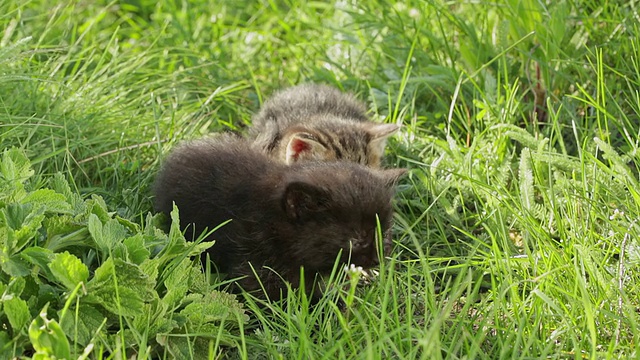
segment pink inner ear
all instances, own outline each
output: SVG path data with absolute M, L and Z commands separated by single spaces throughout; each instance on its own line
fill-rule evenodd
M 298 138 L 293 138 L 290 144 L 290 151 L 294 154 L 292 154 L 294 159 L 297 160 L 299 156 L 299 154 L 310 149 L 311 145 L 303 140 Z

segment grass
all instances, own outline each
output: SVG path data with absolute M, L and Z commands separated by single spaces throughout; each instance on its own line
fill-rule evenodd
M 640 31 L 635 3 L 568 1 L 443 2 L 435 1 L 306 2 L 302 1 L 159 1 L 139 0 L 47 2 L 40 0 L 13 0 L 0 2 L 0 149 L 19 149 L 4 154 L 0 228 L 0 358 L 52 353 L 35 329 L 47 321 L 56 344 L 68 344 L 71 357 L 135 358 L 624 358 L 637 356 L 640 288 L 639 203 Z M 368 103 L 374 117 L 403 124 L 403 131 L 388 144 L 387 166 L 405 166 L 413 170 L 398 188 L 394 255 L 380 267 L 378 276 L 356 289 L 346 286 L 360 276 L 337 271 L 331 288 L 315 307 L 301 293 L 291 297 L 288 306 L 243 297 L 245 316 L 235 301 L 225 296 L 213 274 L 199 274 L 187 259 L 195 250 L 174 231 L 165 236 L 147 215 L 151 208 L 150 187 L 160 160 L 177 142 L 217 131 L 242 131 L 265 98 L 275 90 L 306 81 L 328 83 L 356 94 Z M 335 305 L 339 299 L 349 306 L 345 313 Z M 58 235 L 43 239 L 43 229 Z M 25 169 L 24 152 L 34 173 Z

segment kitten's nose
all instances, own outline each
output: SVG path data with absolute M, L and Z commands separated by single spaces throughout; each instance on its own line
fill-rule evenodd
M 370 241 L 362 241 L 352 240 L 351 245 L 351 261 L 354 265 L 361 266 L 367 268 L 379 265 L 380 261 L 378 254 L 377 246 L 375 246 L 375 243 Z
M 367 249 L 371 246 L 370 242 L 364 241 L 360 239 L 353 239 L 351 242 L 353 250 L 356 251 L 362 251 Z

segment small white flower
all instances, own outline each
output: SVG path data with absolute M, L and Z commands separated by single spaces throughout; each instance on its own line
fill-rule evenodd
M 616 208 L 613 213 L 609 218 L 610 220 L 614 220 L 618 218 L 622 218 L 624 215 L 624 211 L 620 211 L 620 210 Z
M 245 37 L 245 44 L 248 44 L 246 45 L 253 43 L 257 41 L 261 41 L 264 39 L 263 35 L 260 34 L 256 32 L 249 32 Z
M 349 264 L 351 265 L 345 265 L 344 270 L 352 274 L 362 274 L 364 271 L 362 267 L 361 266 L 357 266 L 353 264 Z

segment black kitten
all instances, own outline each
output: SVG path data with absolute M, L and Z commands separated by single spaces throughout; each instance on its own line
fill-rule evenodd
M 338 254 L 342 251 L 341 263 L 351 263 L 366 268 L 378 264 L 378 253 L 376 249 L 376 216 L 378 216 L 384 235 L 385 251 L 390 249 L 390 228 L 392 217 L 392 199 L 395 181 L 406 169 L 375 170 L 350 162 L 301 162 L 288 166 L 252 148 L 246 140 L 226 135 L 210 139 L 190 142 L 177 147 L 167 159 L 156 180 L 154 191 L 157 210 L 169 215 L 174 201 L 180 212 L 181 227 L 188 230 L 187 237 L 198 237 L 206 228 L 212 229 L 228 219 L 233 220 L 206 238 L 217 242 L 208 252 L 220 271 L 227 272 L 231 277 L 246 276 L 238 283 L 247 291 L 260 290 L 260 284 L 254 275 L 255 270 L 269 297 L 277 298 L 284 285 L 282 278 L 298 288 L 300 282 L 300 267 L 304 267 L 305 283 L 310 287 L 316 275 L 330 273 Z

